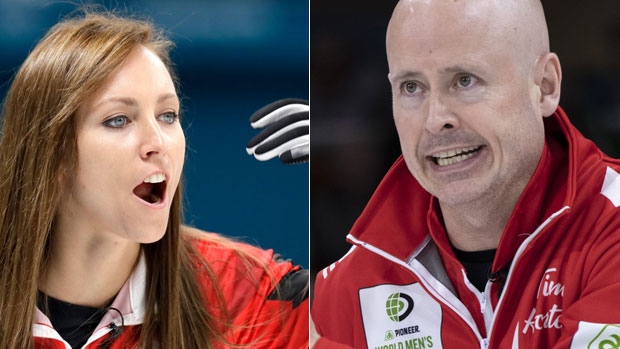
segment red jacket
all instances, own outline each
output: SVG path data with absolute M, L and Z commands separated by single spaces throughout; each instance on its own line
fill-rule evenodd
M 383 349 L 458 348 L 620 348 L 620 287 L 620 162 L 609 158 L 574 128 L 562 110 L 558 109 L 554 116 L 545 119 L 546 141 L 539 165 L 516 205 L 501 237 L 492 268 L 499 275 L 507 273 L 506 279 L 487 283 L 485 292 L 480 292 L 467 281 L 465 270 L 455 256 L 438 215 L 438 203 L 412 177 L 402 158 L 398 159 L 379 186 L 347 238 L 354 245 L 344 257 L 319 273 L 316 278 L 312 316 L 321 338 L 314 348 L 379 348 Z
M 283 290 L 279 297 L 274 297 L 272 281 L 261 268 L 250 269 L 250 275 L 247 268 L 232 249 L 212 241 L 196 240 L 195 246 L 220 278 L 226 303 L 230 312 L 234 317 L 234 324 L 241 327 L 227 338 L 234 343 L 254 343 L 251 348 L 285 348 L 296 349 L 308 347 L 308 327 L 309 309 L 308 298 L 298 298 L 295 302 L 291 300 L 300 294 L 292 295 Z M 122 349 L 137 348 L 137 338 L 144 318 L 145 300 L 146 262 L 142 257 L 136 268 L 111 305 L 123 313 L 122 321 L 124 325 L 120 336 L 110 345 L 109 349 Z M 35 348 L 56 349 L 70 349 L 69 344 L 64 342 L 43 313 L 37 309 L 34 323 Z M 235 244 L 267 264 L 270 271 L 277 280 L 283 280 L 288 273 L 301 270 L 298 266 L 294 266 L 288 261 L 275 260 L 272 250 L 264 250 L 248 245 L 237 243 Z M 96 349 L 111 336 L 110 323 L 121 325 L 121 315 L 113 311 L 108 311 L 91 337 L 83 348 Z M 208 280 L 199 280 L 208 294 Z M 258 280 L 258 288 L 255 281 Z

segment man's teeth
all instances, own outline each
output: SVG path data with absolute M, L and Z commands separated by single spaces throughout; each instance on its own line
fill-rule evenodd
M 148 177 L 143 181 L 146 183 L 160 183 L 164 181 L 165 181 L 166 177 L 165 174 L 159 173 L 158 174 L 154 174 Z
M 434 154 L 432 156 L 436 163 L 440 166 L 446 166 L 455 164 L 474 156 L 476 152 L 480 147 L 478 146 L 471 147 L 451 150 Z

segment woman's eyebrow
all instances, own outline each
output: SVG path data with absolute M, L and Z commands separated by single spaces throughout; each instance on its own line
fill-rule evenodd
M 108 103 L 113 102 L 121 103 L 130 106 L 137 106 L 139 103 L 137 99 L 132 97 L 126 97 L 114 96 L 112 97 L 106 98 L 97 103 L 97 106 Z M 166 93 L 159 96 L 156 103 L 161 103 L 167 100 L 172 99 L 178 99 L 176 93 Z

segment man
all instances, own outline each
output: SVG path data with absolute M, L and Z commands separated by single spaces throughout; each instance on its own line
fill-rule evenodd
M 550 51 L 544 12 L 539 0 L 401 0 L 396 6 L 388 27 L 386 41 L 394 118 L 403 154 L 391 168 L 347 237 L 353 248 L 341 259 L 322 271 L 316 277 L 312 316 L 319 338 L 313 348 L 620 348 L 620 318 L 617 301 L 620 290 L 620 214 L 620 163 L 607 157 L 575 129 L 559 106 L 561 73 L 559 58 Z

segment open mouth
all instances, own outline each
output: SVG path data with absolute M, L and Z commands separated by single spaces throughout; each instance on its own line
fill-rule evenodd
M 155 174 L 148 177 L 139 185 L 133 190 L 134 194 L 144 201 L 150 204 L 157 204 L 163 201 L 163 197 L 165 192 L 166 186 L 166 175 L 159 173 L 161 174 Z
M 447 166 L 456 164 L 472 157 L 482 148 L 481 144 L 480 146 L 471 147 L 459 149 L 452 150 L 431 155 L 431 158 L 434 163 L 440 166 Z

